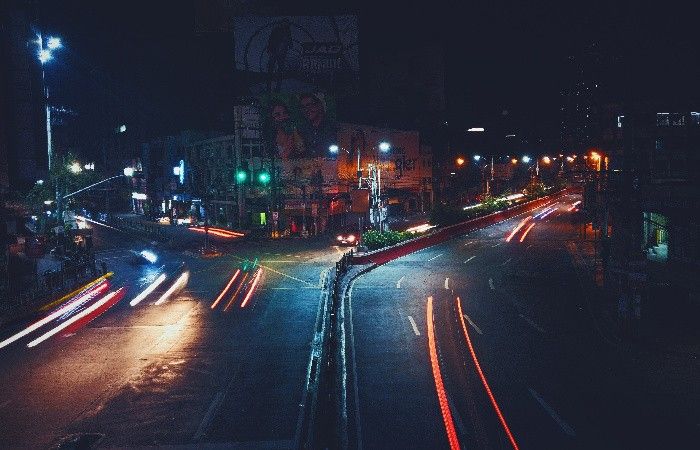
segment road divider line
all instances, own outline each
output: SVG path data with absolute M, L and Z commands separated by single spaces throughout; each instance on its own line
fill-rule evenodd
M 401 284 L 405 277 L 406 276 L 402 276 L 397 282 L 396 284 L 396 288 L 399 289 L 401 288 Z
M 224 391 L 218 391 L 215 395 L 206 412 L 193 438 L 195 442 L 199 441 L 205 434 L 216 415 L 216 413 L 220 407 L 222 402 L 224 398 Z
M 501 266 L 505 266 L 507 264 L 512 260 L 512 258 L 508 258 L 508 259 L 504 261 L 501 265 Z
M 448 401 L 438 360 L 433 320 L 433 298 L 428 296 L 426 316 L 427 320 L 429 355 L 438 399 L 448 440 L 451 450 L 461 449 L 458 439 L 453 419 Z
M 483 334 L 481 329 L 477 326 L 469 316 L 468 316 L 465 312 L 464 317 L 472 327 L 473 328 L 476 330 L 479 335 L 482 335 Z
M 495 411 L 513 448 L 517 450 L 519 449 L 518 445 L 507 423 L 493 394 L 481 367 L 473 347 L 465 322 L 460 298 L 457 296 L 456 301 L 461 324 L 464 336 L 477 371 L 488 396 Z
M 410 323 L 416 336 L 419 336 L 420 334 L 419 329 L 418 331 L 417 325 L 413 317 L 409 315 L 410 316 L 407 316 Z
M 532 320 L 528 317 L 522 314 L 519 314 L 519 316 L 533 328 L 543 334 L 546 334 L 545 330 Z
M 428 262 L 432 261 L 437 258 L 443 255 L 441 254 L 439 254 L 435 256 L 429 259 L 428 258 Z
M 444 287 L 446 290 L 449 289 L 449 278 L 446 278 L 444 283 Z
M 477 256 L 472 256 L 470 257 L 466 260 L 464 262 L 465 264 L 474 259 Z
M 528 390 L 531 395 L 559 426 L 565 434 L 571 437 L 575 437 L 576 435 L 574 429 L 561 418 L 552 407 L 548 405 L 534 389 L 528 387 Z
M 493 248 L 500 246 L 502 243 L 503 242 L 499 242 L 491 246 Z
M 489 278 L 488 282 L 489 284 L 489 286 L 491 290 L 495 290 L 495 288 L 494 283 L 492 278 Z

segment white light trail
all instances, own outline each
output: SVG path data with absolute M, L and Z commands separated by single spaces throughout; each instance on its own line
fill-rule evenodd
M 90 314 L 106 303 L 119 293 L 124 288 L 121 288 L 106 295 L 106 296 L 92 304 L 92 305 L 59 325 L 38 338 L 27 344 L 27 347 L 33 347 L 58 333 L 72 324 Z
M 181 275 L 169 289 L 153 304 L 159 305 L 166 301 L 175 291 L 183 287 L 187 284 L 189 277 L 189 272 L 186 272 Z
M 154 291 L 166 278 L 166 274 L 161 274 L 156 280 L 143 291 L 133 299 L 129 302 L 132 307 L 135 306 Z
M 20 332 L 0 342 L 0 349 L 35 331 L 50 322 L 58 318 L 70 310 L 75 308 L 82 303 L 80 300 L 84 297 L 88 298 L 97 292 L 100 292 L 99 287 L 97 291 L 91 291 L 79 297 L 75 300 L 68 303 L 51 314 L 29 326 Z M 105 284 L 102 289 L 106 288 Z

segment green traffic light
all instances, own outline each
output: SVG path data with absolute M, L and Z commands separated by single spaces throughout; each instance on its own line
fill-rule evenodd
M 263 171 L 258 174 L 258 180 L 261 184 L 265 185 L 269 183 L 271 178 L 269 173 L 265 171 Z
M 242 183 L 246 181 L 247 177 L 247 173 L 243 170 L 238 170 L 236 173 L 236 179 L 238 183 Z

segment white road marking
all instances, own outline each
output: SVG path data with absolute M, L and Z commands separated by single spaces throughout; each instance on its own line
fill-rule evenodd
M 560 427 L 563 431 L 563 432 L 569 436 L 574 437 L 576 436 L 574 429 L 563 420 L 556 412 L 553 408 L 546 403 L 534 389 L 528 387 L 528 391 L 532 396 L 545 410 Z
M 429 262 L 439 257 L 440 256 L 442 256 L 442 254 L 439 254 L 429 259 L 428 262 Z
M 545 334 L 545 330 L 532 320 L 528 317 L 522 314 L 518 315 L 532 327 L 541 333 Z
M 464 261 L 464 263 L 467 263 L 475 258 L 477 256 L 471 256 L 471 257 Z
M 220 407 L 225 395 L 225 391 L 219 391 L 215 395 L 200 424 L 193 438 L 195 442 L 200 440 L 206 433 L 211 423 L 215 417 L 217 412 Z
M 415 321 L 411 315 L 407 316 L 410 323 L 412 327 L 415 334 L 415 335 L 419 336 L 420 334 L 419 329 L 418 331 L 417 325 Z
M 445 289 L 449 289 L 449 278 L 446 278 L 444 283 L 444 287 Z
M 489 286 L 491 290 L 495 290 L 494 283 L 492 278 L 489 278 L 488 283 L 489 281 Z
M 535 244 L 531 244 L 527 246 L 526 249 L 529 249 Z
M 475 243 L 477 241 L 470 241 L 466 243 L 463 245 L 467 246 Z
M 492 245 L 492 248 L 494 248 L 499 246 L 503 243 L 501 242 L 499 242 L 494 245 Z
M 500 265 L 503 266 L 504 266 L 509 263 L 512 259 L 513 258 L 509 258 Z
M 396 288 L 399 289 L 401 288 L 401 284 L 405 277 L 406 276 L 402 276 L 397 282 L 396 284 Z
M 464 317 L 468 322 L 475 330 L 478 334 L 482 335 L 483 334 L 481 329 L 477 326 L 467 314 L 464 314 Z

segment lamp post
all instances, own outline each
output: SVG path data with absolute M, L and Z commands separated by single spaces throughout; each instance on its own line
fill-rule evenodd
M 37 57 L 41 65 L 42 84 L 45 103 L 46 124 L 47 142 L 48 169 L 51 170 L 52 158 L 52 142 L 51 115 L 49 101 L 49 90 L 46 81 L 44 65 L 53 59 L 52 51 L 57 50 L 63 47 L 61 40 L 55 37 L 50 37 L 45 40 L 39 33 L 35 42 L 38 46 Z

